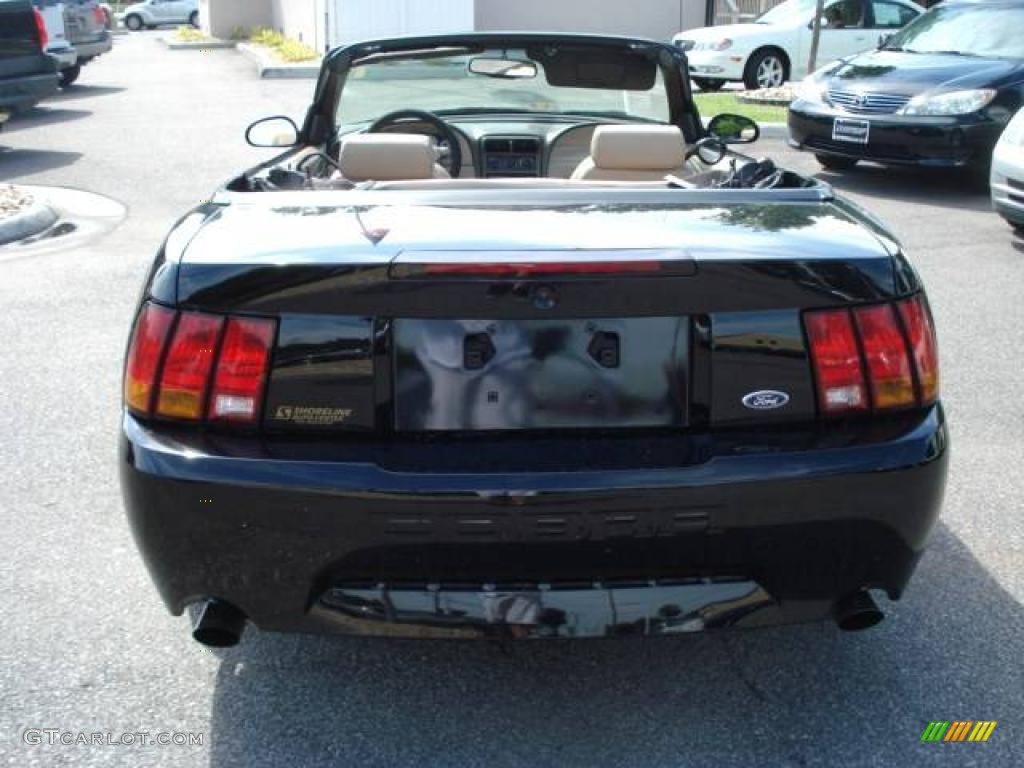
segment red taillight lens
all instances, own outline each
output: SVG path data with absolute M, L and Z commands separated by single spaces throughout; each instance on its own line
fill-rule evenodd
M 45 50 L 48 44 L 48 33 L 46 28 L 44 19 L 41 13 L 38 9 L 33 9 L 37 33 L 38 40 L 42 49 Z
M 854 313 L 863 348 L 873 406 L 877 410 L 914 406 L 916 402 L 913 376 L 905 340 L 892 305 L 884 304 L 875 306 L 856 308 Z
M 99 6 L 95 6 L 93 9 L 94 20 L 102 26 L 106 26 L 106 15 L 103 9 Z
M 219 420 L 250 423 L 255 422 L 260 412 L 264 386 L 269 366 L 270 353 L 275 331 L 275 323 L 270 320 L 243 318 L 230 318 L 228 322 L 215 376 L 208 415 L 211 420 Z
M 156 409 L 157 415 L 174 418 L 196 420 L 202 417 L 211 372 L 223 322 L 222 317 L 193 313 L 182 313 L 169 346 L 161 377 Z
M 810 344 L 811 355 L 816 375 L 819 403 L 823 412 L 830 415 L 867 410 L 868 400 L 858 346 L 850 313 L 845 309 L 808 313 L 804 319 Z
M 917 371 L 922 403 L 927 405 L 937 401 L 939 390 L 939 377 L 937 345 L 934 327 L 923 297 L 918 296 L 901 302 L 897 306 L 909 339 L 911 351 Z
M 145 415 L 151 413 L 157 373 L 167 336 L 175 315 L 174 311 L 152 304 L 146 304 L 142 308 L 130 341 L 125 369 L 124 392 L 125 403 L 130 410 Z

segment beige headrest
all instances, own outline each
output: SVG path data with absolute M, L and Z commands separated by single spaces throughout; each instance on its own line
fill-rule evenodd
M 609 170 L 651 171 L 677 169 L 683 165 L 685 160 L 685 144 L 681 130 L 674 126 L 639 125 L 619 126 L 604 125 L 595 129 L 591 144 L 591 158 L 598 168 Z
M 431 179 L 435 177 L 436 151 L 430 138 L 421 135 L 407 134 L 358 134 L 344 138 L 340 147 L 338 160 L 343 176 L 350 181 Z

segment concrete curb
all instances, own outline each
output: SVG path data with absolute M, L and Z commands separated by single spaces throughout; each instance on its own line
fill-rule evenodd
M 36 235 L 51 227 L 59 219 L 57 214 L 48 204 L 36 199 L 28 209 L 12 216 L 0 220 L 0 246 Z
M 299 63 L 287 63 L 279 61 L 262 47 L 249 43 L 242 42 L 237 44 L 236 49 L 256 63 L 259 77 L 265 79 L 316 79 L 319 75 L 321 66 L 320 61 Z
M 237 44 L 233 41 L 229 41 L 217 39 L 212 39 L 204 41 L 178 41 L 168 37 L 161 37 L 160 40 L 169 50 L 201 50 L 224 49 L 231 49 L 235 48 Z

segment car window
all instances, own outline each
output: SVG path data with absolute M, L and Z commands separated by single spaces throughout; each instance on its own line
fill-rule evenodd
M 906 25 L 918 15 L 914 10 L 901 5 L 883 0 L 873 0 L 872 7 L 875 28 L 882 28 L 897 29 Z
M 823 18 L 827 21 L 827 29 L 841 29 L 858 28 L 862 26 L 863 14 L 863 4 L 861 0 L 841 0 L 826 7 Z
M 968 56 L 1024 59 L 1024 36 L 1019 31 L 1024 28 L 1024 5 L 989 5 L 980 3 L 946 6 L 942 4 L 934 7 L 892 37 L 886 45 L 887 49 L 900 49 L 918 53 L 935 53 L 958 54 Z

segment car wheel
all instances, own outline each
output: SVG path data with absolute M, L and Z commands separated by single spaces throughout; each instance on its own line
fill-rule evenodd
M 859 162 L 857 159 L 830 155 L 816 154 L 816 158 L 820 165 L 827 169 L 837 171 L 853 169 Z
M 716 92 L 721 90 L 724 86 L 726 81 L 700 78 L 694 78 L 693 82 L 698 86 L 701 91 L 706 92 Z
M 781 86 L 788 79 L 788 64 L 782 53 L 777 50 L 768 49 L 756 52 L 750 59 L 745 70 L 744 83 L 748 89 L 772 88 Z
M 140 16 L 133 14 L 126 17 L 124 23 L 127 28 L 132 31 L 138 31 L 142 29 L 143 25 L 143 21 Z
M 71 87 L 81 74 L 82 65 L 80 63 L 60 71 L 60 86 L 64 88 Z
M 200 25 L 199 22 L 199 15 L 198 11 L 194 11 L 189 17 L 189 24 L 194 28 L 198 29 Z

